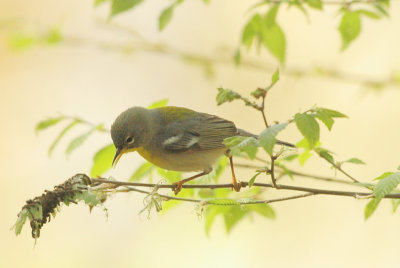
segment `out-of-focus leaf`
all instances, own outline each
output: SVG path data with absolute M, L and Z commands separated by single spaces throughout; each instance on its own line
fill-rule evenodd
M 312 149 L 316 145 L 319 140 L 319 126 L 315 118 L 310 115 L 307 114 L 297 113 L 294 119 L 297 127 L 302 134 L 307 140 L 309 145 L 309 149 Z
M 33 44 L 37 41 L 35 37 L 31 35 L 20 33 L 14 33 L 16 34 L 12 34 L 9 38 L 9 44 L 10 48 L 14 50 L 19 51 L 25 50 L 31 48 Z
M 59 28 L 52 28 L 47 34 L 45 38 L 46 43 L 51 45 L 53 44 L 60 43 L 58 42 L 62 41 L 62 36 L 61 32 Z
M 48 155 L 51 156 L 54 149 L 60 141 L 65 135 L 68 131 L 72 129 L 75 125 L 79 124 L 81 122 L 78 120 L 74 120 L 69 124 L 61 131 L 57 137 L 53 142 L 50 147 L 48 151 Z
M 35 130 L 37 134 L 40 131 L 47 129 L 47 128 L 52 126 L 60 122 L 66 118 L 62 117 L 57 117 L 55 118 L 49 118 L 45 120 L 41 121 L 37 124 Z
M 207 206 L 205 216 L 205 231 L 207 236 L 209 236 L 212 225 L 213 224 L 215 220 L 217 215 L 223 213 L 223 211 L 224 207 L 214 206 Z
M 252 187 L 255 181 L 255 179 L 263 172 L 256 172 L 255 176 L 254 174 L 253 177 L 249 180 L 248 184 L 249 188 Z
M 393 213 L 395 213 L 397 209 L 400 204 L 400 199 L 391 199 L 392 205 L 392 209 Z
M 94 5 L 96 7 L 102 4 L 103 3 L 111 1 L 112 0 L 95 0 Z
M 169 100 L 166 98 L 161 100 L 160 100 L 153 103 L 148 106 L 148 109 L 153 109 L 157 108 L 164 107 L 167 105 Z
M 373 179 L 374 180 L 378 180 L 378 181 L 394 173 L 392 172 L 384 172 L 383 174 Z
M 330 117 L 335 118 L 348 118 L 348 116 L 338 111 L 330 109 L 318 107 L 317 110 L 323 111 L 324 112 L 330 116 Z
M 271 126 L 266 129 L 260 133 L 259 138 L 259 142 L 260 144 L 269 155 L 273 155 L 273 148 L 276 143 L 276 138 L 275 138 L 278 133 L 284 129 L 285 129 L 288 124 L 286 121 L 285 123 L 277 124 Z
M 271 85 L 272 85 L 276 84 L 279 80 L 280 79 L 279 68 L 273 73 L 273 74 L 271 78 Z
M 360 164 L 366 164 L 365 162 L 357 158 L 351 158 L 345 161 L 343 161 L 343 163 L 347 163 Z
M 159 17 L 158 21 L 159 31 L 161 31 L 168 25 L 172 18 L 175 6 L 175 4 L 172 4 L 172 5 L 163 10 Z
M 95 126 L 88 131 L 82 134 L 71 141 L 67 147 L 66 151 L 66 155 L 68 156 L 75 150 L 85 142 L 89 136 L 97 130 L 103 127 L 102 123 L 101 125 L 99 125 Z
M 308 159 L 312 156 L 311 152 L 308 150 L 306 150 L 298 156 L 298 158 L 300 165 L 302 165 L 303 166 Z
M 310 7 L 320 10 L 322 10 L 322 1 L 320 0 L 305 0 L 305 1 Z
M 275 212 L 270 205 L 266 204 L 250 204 L 244 206 L 244 209 L 249 209 L 247 210 L 253 211 L 267 218 L 271 219 L 275 219 L 276 217 L 276 216 Z
M 343 15 L 338 29 L 341 34 L 342 40 L 342 51 L 346 49 L 350 43 L 356 39 L 360 33 L 361 31 L 361 24 L 360 13 L 353 11 L 345 10 Z
M 324 123 L 328 129 L 330 131 L 333 125 L 334 121 L 330 115 L 324 111 L 322 110 L 317 110 L 316 113 L 316 117 Z
M 364 210 L 364 219 L 367 220 L 374 212 L 378 206 L 381 200 L 381 199 L 374 198 L 367 204 Z
M 162 209 L 161 213 L 164 214 L 166 213 L 177 206 L 183 203 L 182 201 L 176 200 L 169 200 L 162 203 Z M 180 191 L 176 197 L 185 198 L 189 198 L 194 196 L 194 189 L 183 189 L 185 190 Z
M 114 146 L 115 145 L 111 144 L 100 149 L 95 155 L 93 159 L 93 163 L 90 174 L 92 178 L 93 177 L 100 176 L 104 174 L 105 172 L 111 168 L 112 161 L 116 151 Z
M 224 219 L 224 221 L 227 233 L 231 233 L 230 232 L 235 225 L 242 219 L 243 219 L 247 212 L 248 211 L 243 210 L 240 206 L 232 206 L 228 208 L 227 207 L 223 215 Z
M 236 66 L 240 65 L 241 59 L 241 52 L 239 47 L 235 52 L 233 59 L 234 59 L 234 62 Z
M 111 11 L 110 16 L 114 16 L 122 12 L 124 12 L 133 8 L 143 2 L 143 0 L 112 0 Z
M 281 27 L 277 24 L 273 24 L 272 26 L 263 29 L 263 35 L 262 39 L 263 43 L 268 49 L 271 53 L 274 56 L 280 61 L 278 62 L 284 63 L 285 59 L 286 45 L 286 39 L 283 31 Z
M 317 153 L 318 153 L 320 157 L 324 158 L 326 161 L 335 166 L 336 164 L 334 159 L 330 151 L 327 150 L 322 148 L 317 148 L 315 149 Z
M 161 168 L 157 168 L 157 172 L 158 174 L 169 182 L 173 183 L 178 181 L 182 179 L 182 176 L 180 172 L 173 171 L 169 170 L 166 170 Z
M 368 17 L 372 19 L 381 19 L 381 17 L 377 14 L 371 11 L 367 10 L 360 10 L 362 9 L 354 11 L 357 12 L 361 15 L 367 16 Z
M 130 178 L 129 181 L 137 181 L 141 179 L 151 173 L 155 168 L 156 167 L 152 164 L 148 162 L 146 162 L 139 166 L 135 171 Z

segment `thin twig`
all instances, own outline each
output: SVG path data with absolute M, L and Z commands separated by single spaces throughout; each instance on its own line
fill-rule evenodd
M 364 192 L 346 191 L 330 190 L 314 188 L 277 184 L 277 187 L 284 190 L 300 191 L 305 192 L 324 195 L 347 196 L 356 198 L 363 197 L 373 198 L 374 196 L 372 192 Z M 99 179 L 92 179 L 93 185 L 97 185 L 100 183 L 105 183 L 114 184 L 120 186 L 150 187 L 153 187 L 174 189 L 177 186 L 173 184 L 157 184 L 149 183 L 131 182 L 113 181 L 101 178 Z M 233 184 L 185 184 L 181 186 L 184 189 L 219 189 L 223 188 L 230 189 L 233 187 Z M 275 188 L 274 184 L 260 183 L 254 183 L 253 186 L 268 188 Z M 388 194 L 384 197 L 389 198 L 400 199 L 400 193 L 396 193 L 392 194 Z M 240 182 L 242 188 L 248 187 L 248 182 Z

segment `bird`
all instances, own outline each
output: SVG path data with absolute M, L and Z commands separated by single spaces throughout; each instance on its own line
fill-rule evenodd
M 229 150 L 224 143 L 224 139 L 235 136 L 241 136 L 258 138 L 257 136 L 235 126 L 233 122 L 214 115 L 195 111 L 184 107 L 166 106 L 158 108 L 150 109 L 140 107 L 131 107 L 120 114 L 115 120 L 111 127 L 111 135 L 116 151 L 112 164 L 114 168 L 123 154 L 131 152 L 137 152 L 149 162 L 164 169 L 182 172 L 200 172 L 195 175 L 174 183 L 174 192 L 176 196 L 181 190 L 183 184 L 187 182 L 207 174 L 213 170 L 213 166 L 219 158 L 225 155 L 229 158 L 232 176 L 232 184 L 235 191 L 239 192 L 241 187 L 236 177 L 232 157 Z M 294 146 L 289 143 L 278 141 L 281 145 Z

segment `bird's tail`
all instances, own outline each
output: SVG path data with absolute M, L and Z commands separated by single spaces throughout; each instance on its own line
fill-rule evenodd
M 253 134 L 242 129 L 238 129 L 238 135 L 241 136 L 248 137 L 252 137 L 258 139 L 258 135 Z M 278 144 L 290 147 L 295 148 L 295 145 L 288 142 L 277 140 L 277 144 Z

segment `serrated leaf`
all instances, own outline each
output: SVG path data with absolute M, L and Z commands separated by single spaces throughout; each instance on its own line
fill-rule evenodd
M 381 199 L 396 188 L 400 182 L 400 172 L 396 172 L 389 175 L 381 179 L 377 184 L 374 189 L 374 194 L 376 198 L 377 199 Z
M 110 16 L 114 16 L 118 14 L 129 10 L 135 7 L 144 1 L 142 0 L 112 0 L 111 11 Z
M 364 219 L 367 220 L 374 212 L 378 206 L 381 200 L 382 199 L 380 199 L 375 198 L 370 201 L 369 201 L 364 210 Z
M 48 152 L 49 157 L 51 156 L 54 149 L 60 141 L 65 135 L 68 131 L 72 129 L 75 125 L 79 124 L 82 121 L 76 120 L 74 120 L 74 121 L 67 125 L 59 134 L 55 140 L 54 140 L 49 149 Z
M 82 134 L 71 141 L 67 147 L 66 151 L 66 155 L 68 156 L 75 150 L 82 145 L 93 132 L 103 126 L 101 125 L 99 125 L 92 128 L 88 131 Z
M 307 139 L 309 147 L 309 149 L 312 149 L 316 145 L 319 140 L 319 126 L 315 118 L 307 114 L 305 114 L 297 113 L 294 119 L 297 127 L 303 136 Z
M 321 109 L 320 109 L 316 111 L 316 116 L 319 120 L 325 124 L 329 131 L 330 131 L 333 125 L 334 121 L 330 115 Z
M 241 97 L 239 94 L 233 91 L 228 89 L 218 88 L 218 93 L 216 98 L 217 104 L 218 105 L 220 105 L 226 102 L 230 102 L 236 99 L 240 99 Z
M 322 10 L 322 1 L 320 0 L 305 0 L 305 1 L 310 7 L 320 10 Z
M 341 34 L 342 40 L 342 51 L 346 49 L 350 43 L 356 39 L 360 33 L 361 31 L 361 23 L 360 14 L 357 12 L 353 11 L 345 10 L 343 15 L 338 29 Z
M 214 205 L 226 206 L 239 205 L 239 204 L 236 200 L 225 198 L 214 198 L 216 199 L 211 199 L 207 200 L 207 204 Z
M 50 118 L 49 118 L 45 120 L 41 121 L 36 125 L 35 130 L 37 134 L 38 132 L 46 129 L 52 126 L 53 126 L 58 123 L 65 119 L 65 118 L 61 116 L 62 117 Z
M 135 171 L 129 179 L 130 182 L 139 180 L 151 173 L 155 168 L 155 167 L 152 163 L 148 162 L 145 162 L 135 170 Z
M 260 133 L 259 138 L 259 140 L 260 144 L 269 155 L 273 155 L 273 148 L 276 143 L 276 138 L 275 138 L 279 132 L 286 128 L 288 124 L 286 121 L 285 123 L 277 124 L 271 126 L 266 129 Z
M 251 137 L 235 136 L 233 137 L 225 138 L 224 143 L 227 147 L 231 149 L 233 155 L 234 154 L 235 154 L 242 151 L 246 153 L 249 157 L 250 159 L 254 159 L 257 153 L 258 149 L 258 142 L 255 138 Z
M 248 204 L 250 205 L 245 205 L 244 208 L 249 209 L 247 210 L 253 211 L 269 219 L 275 219 L 276 217 L 275 211 L 274 211 L 270 205 L 266 204 Z
M 167 105 L 169 101 L 166 97 L 165 99 L 160 100 L 155 102 L 151 104 L 146 108 L 151 109 L 159 108 L 167 106 Z
M 361 164 L 366 164 L 365 162 L 357 158 L 351 158 L 347 160 L 342 163 L 346 163 Z
M 271 78 L 271 85 L 273 85 L 277 82 L 278 82 L 280 78 L 279 69 L 279 67 L 273 74 Z
M 158 21 L 159 31 L 161 31 L 168 25 L 172 18 L 174 10 L 175 4 L 175 3 L 163 10 L 159 17 Z
M 100 149 L 95 155 L 93 159 L 93 164 L 91 168 L 90 176 L 93 177 L 100 176 L 104 174 L 105 172 L 111 168 L 111 164 L 116 151 L 114 146 L 115 145 L 111 144 Z

